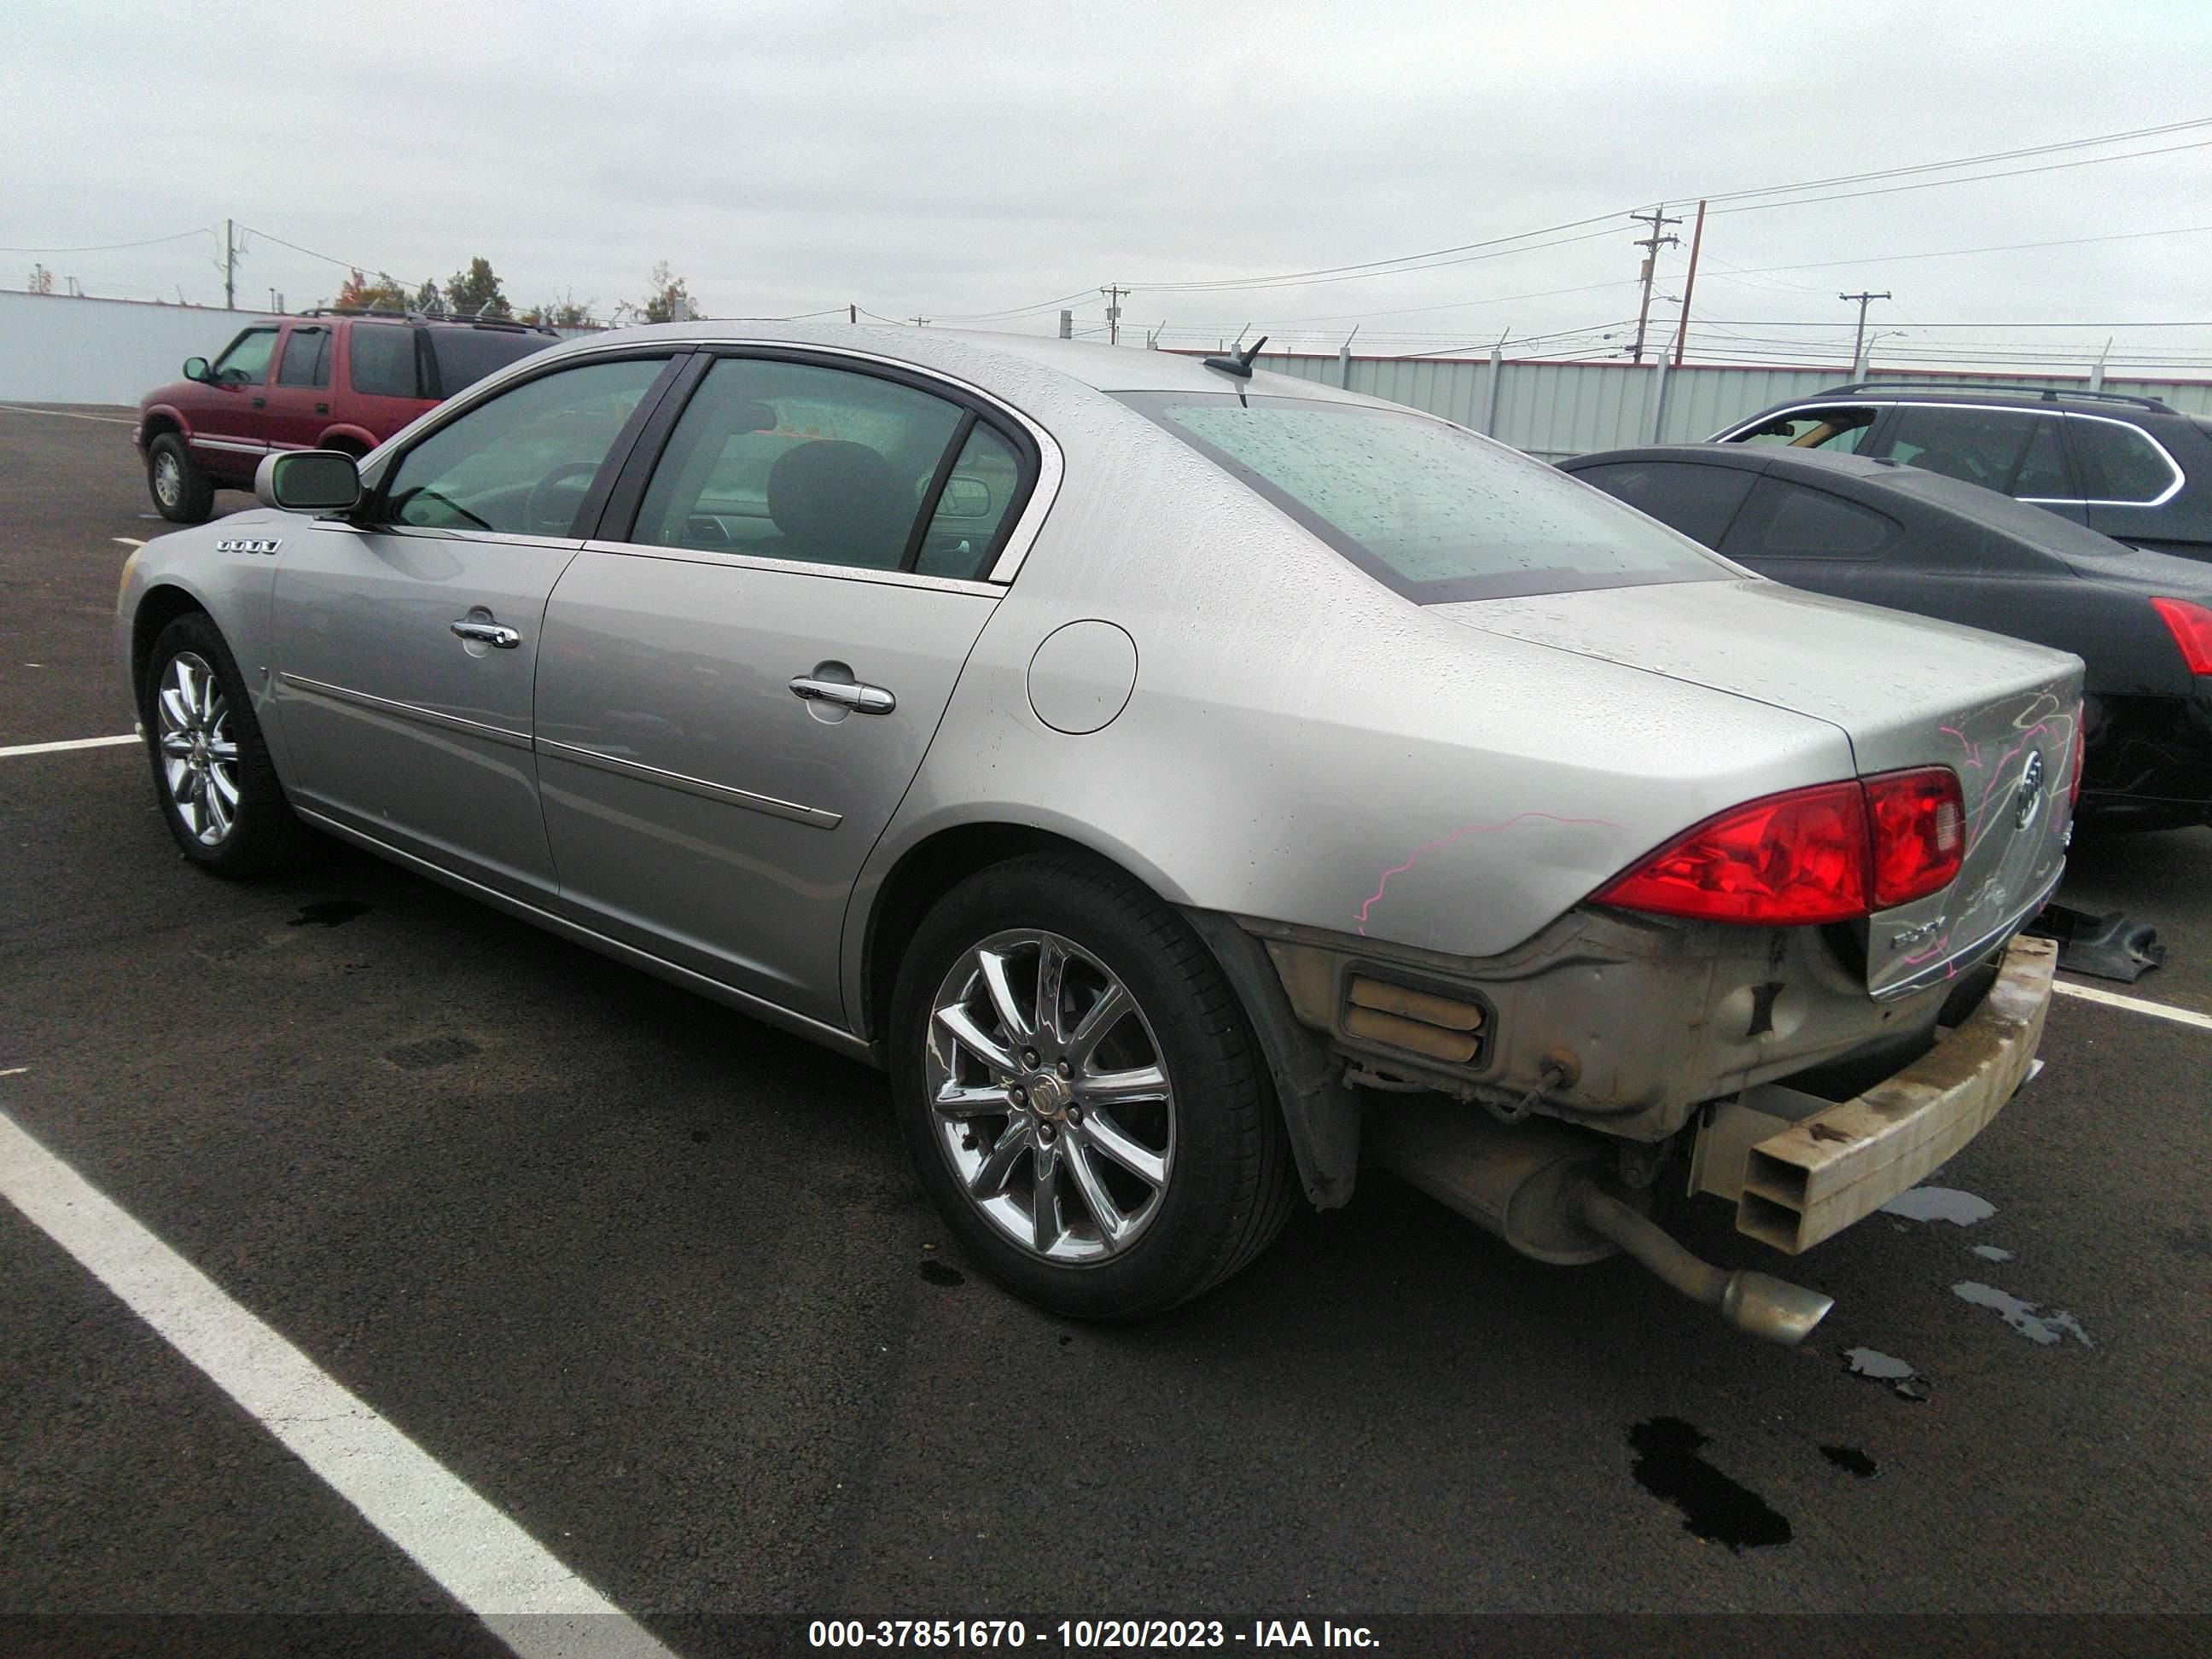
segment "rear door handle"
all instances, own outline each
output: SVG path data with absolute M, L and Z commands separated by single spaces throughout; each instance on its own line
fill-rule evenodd
M 514 649 L 521 643 L 521 636 L 516 629 L 490 621 L 465 617 L 453 622 L 450 625 L 451 633 L 462 639 L 485 643 L 500 649 Z
M 891 713 L 896 707 L 895 696 L 889 690 L 873 685 L 801 675 L 788 682 L 792 694 L 804 701 L 825 702 L 863 714 L 880 715 Z
M 265 397 L 257 396 L 251 398 L 251 408 L 258 409 L 265 407 L 266 402 Z
M 315 411 L 319 414 L 327 414 L 330 410 L 330 404 L 325 402 L 318 402 L 315 406 Z

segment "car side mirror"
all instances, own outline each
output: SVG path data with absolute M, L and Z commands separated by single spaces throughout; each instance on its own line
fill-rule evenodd
M 210 378 L 210 366 L 205 357 L 195 356 L 185 360 L 182 371 L 184 378 L 188 381 L 198 383 L 207 383 Z
M 351 455 L 327 449 L 275 453 L 264 459 L 256 471 L 255 494 L 262 504 L 284 510 L 331 514 L 347 511 L 359 502 L 361 485 L 356 463 Z

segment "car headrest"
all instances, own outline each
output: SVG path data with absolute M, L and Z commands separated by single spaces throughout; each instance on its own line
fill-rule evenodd
M 801 443 L 776 459 L 766 483 L 769 510 L 779 531 L 807 551 L 842 562 L 889 568 L 898 562 L 915 509 L 910 493 L 902 487 L 891 465 L 877 451 L 855 442 L 828 440 Z

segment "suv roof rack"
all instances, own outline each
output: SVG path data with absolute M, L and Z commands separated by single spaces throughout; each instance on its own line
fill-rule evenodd
M 2170 411 L 2171 406 L 2160 398 L 2081 388 L 2049 387 L 1990 381 L 1948 380 L 1939 383 L 1923 381 L 1865 381 L 1832 387 L 1817 395 L 1836 395 L 1876 392 L 1942 392 L 1949 391 L 2011 393 L 2052 403 L 2063 398 L 2119 403 L 2160 411 Z
M 491 318 L 442 313 L 429 315 L 410 307 L 401 312 L 378 306 L 363 307 L 323 306 L 289 314 L 310 317 L 340 316 L 374 318 L 425 324 L 444 324 L 514 332 L 540 332 L 557 336 L 557 330 L 549 325 L 528 322 L 514 318 Z

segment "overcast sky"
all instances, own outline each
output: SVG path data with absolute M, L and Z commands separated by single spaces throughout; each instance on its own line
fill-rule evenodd
M 2212 0 L 1981 3 L 1352 4 L 647 3 L 615 7 L 120 5 L 76 0 L 13 13 L 0 65 L 0 284 L 22 287 L 35 260 L 94 293 L 219 302 L 222 221 L 253 227 L 239 273 L 240 304 L 309 304 L 333 295 L 345 270 L 275 240 L 418 282 L 488 256 L 518 306 L 569 295 L 605 313 L 667 259 L 709 315 L 775 315 L 853 304 L 891 319 L 1037 309 L 984 324 L 1049 332 L 1066 295 L 1084 330 L 1103 325 L 1102 284 L 1125 284 L 1124 339 L 1166 324 L 1171 344 L 1254 327 L 1308 349 L 1404 351 L 1512 337 L 1587 357 L 1620 348 L 1637 307 L 1635 226 L 1578 226 L 1559 246 L 1348 281 L 1199 291 L 1166 285 L 1310 271 L 1480 242 L 1663 202 L 1687 219 L 1698 198 L 2212 117 Z M 2062 351 L 2212 365 L 2212 125 L 2118 145 L 1989 164 L 1990 172 L 2178 145 L 2165 155 L 1812 204 L 1710 214 L 1692 307 L 1692 355 L 1784 358 L 1848 349 L 1854 312 L 1838 292 L 1891 289 L 1869 319 L 1893 364 L 1929 349 Z M 1688 222 L 1659 262 L 1657 293 L 1680 295 Z M 2065 240 L 2073 245 L 1926 258 L 1906 256 Z M 41 253 L 186 233 L 156 247 Z

